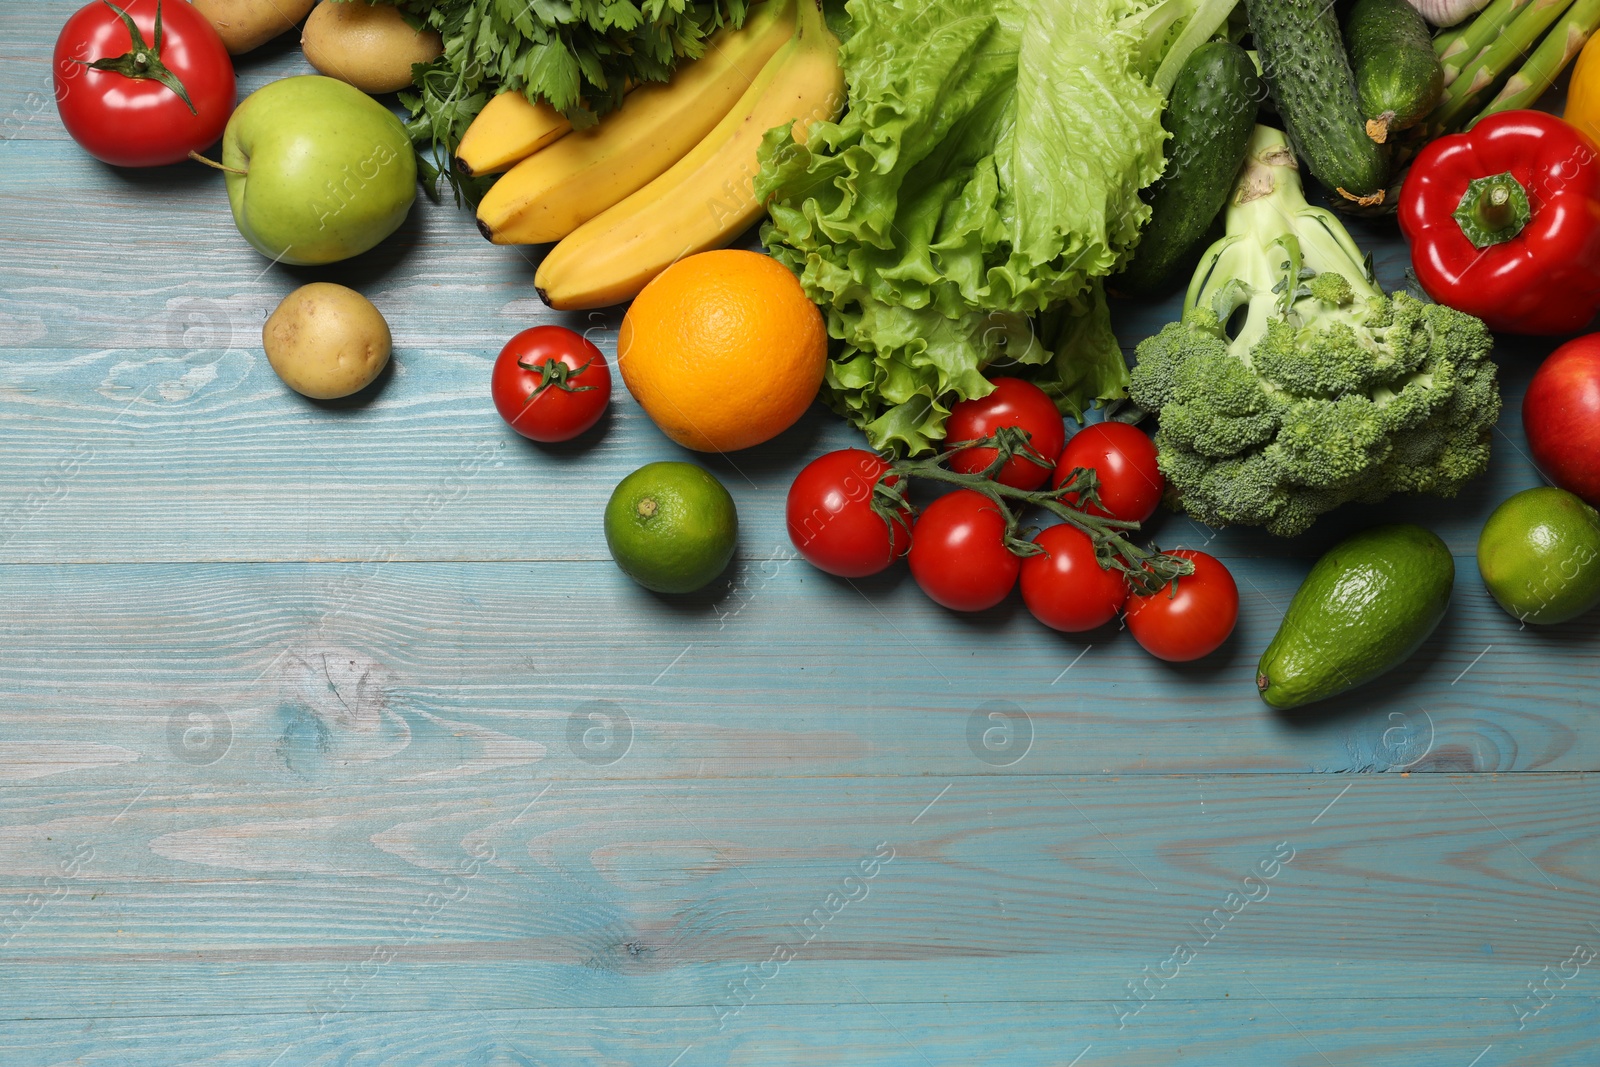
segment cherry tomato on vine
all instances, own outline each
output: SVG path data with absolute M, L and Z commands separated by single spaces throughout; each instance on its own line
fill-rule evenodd
M 1022 560 L 1005 546 L 1006 521 L 999 507 L 985 495 L 972 489 L 958 489 L 938 499 L 924 509 L 913 528 L 909 562 L 914 580 L 931 599 L 949 609 L 966 612 L 985 610 L 1001 602 L 1015 585 Z
M 1090 510 L 1122 520 L 1143 522 L 1156 511 L 1165 488 L 1165 480 L 1157 465 L 1157 450 L 1147 433 L 1134 426 L 1114 420 L 1086 426 L 1070 439 L 1061 453 L 1051 484 L 1058 489 L 1077 468 L 1094 469 L 1099 476 L 1102 508 Z M 1068 503 L 1076 503 L 1076 493 L 1065 498 Z
M 1088 535 L 1071 525 L 1060 524 L 1045 528 L 1033 540 L 1045 553 L 1022 559 L 1020 574 L 1021 594 L 1030 612 L 1045 625 L 1062 632 L 1081 632 L 1097 628 L 1112 620 L 1130 595 L 1127 583 L 1121 571 L 1102 569 L 1096 557 L 1093 542 Z
M 990 435 L 1005 425 L 1019 427 L 1029 433 L 1031 446 L 1049 459 L 1058 456 L 1065 442 L 1064 421 L 1054 403 L 1042 389 L 1026 380 L 1010 378 L 994 378 L 994 391 L 982 398 L 960 401 L 953 405 L 946 427 L 945 449 Z M 1028 490 L 1039 489 L 1049 479 L 1051 470 L 1019 455 L 1010 458 L 995 478 L 1002 484 Z M 965 451 L 951 457 L 949 468 L 961 473 L 979 473 L 992 463 L 996 455 L 995 449 L 982 448 Z
M 97 0 L 70 16 L 57 39 L 54 55 L 54 84 L 58 110 L 69 135 L 94 157 L 115 166 L 142 167 L 172 164 L 218 142 L 237 101 L 233 63 L 219 34 L 208 19 L 185 0 L 127 0 L 119 7 Z
M 883 571 L 906 552 L 910 539 L 911 512 L 902 512 L 903 521 L 888 523 L 871 507 L 874 487 L 890 465 L 874 453 L 858 449 L 845 449 L 824 454 L 807 465 L 796 478 L 788 493 L 786 509 L 788 533 L 795 547 L 808 562 L 827 573 L 848 578 L 866 577 Z
M 599 349 L 579 334 L 563 327 L 548 325 L 524 330 L 513 337 L 500 352 L 492 373 L 491 394 L 499 414 L 520 435 L 542 443 L 562 442 L 578 436 L 597 423 L 610 400 L 612 381 L 608 363 Z
M 1126 622 L 1135 639 L 1151 655 L 1170 662 L 1186 662 L 1202 658 L 1218 648 L 1232 632 L 1237 621 L 1239 601 L 1237 586 L 1231 574 L 1221 562 L 1206 553 L 1189 550 L 1174 550 L 1167 554 L 1194 561 L 1195 573 L 1176 579 L 1176 593 L 1171 584 L 1154 594 L 1131 596 L 1126 611 Z

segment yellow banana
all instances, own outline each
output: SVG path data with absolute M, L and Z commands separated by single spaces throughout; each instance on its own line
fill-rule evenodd
M 679 68 L 669 83 L 644 85 L 629 94 L 622 106 L 589 130 L 576 131 L 519 163 L 491 188 L 477 208 L 479 229 L 495 244 L 535 244 L 557 241 L 654 180 L 693 149 L 741 99 L 754 78 L 795 33 L 794 0 L 769 0 L 753 10 L 743 29 L 721 32 L 710 40 L 706 55 Z
M 457 167 L 470 177 L 503 172 L 570 132 L 572 127 L 564 116 L 544 101 L 533 103 L 520 91 L 512 90 L 493 97 L 468 127 L 456 152 Z
M 737 105 L 698 147 L 658 179 L 568 236 L 545 258 L 535 277 L 540 295 L 550 307 L 565 310 L 607 306 L 633 298 L 660 272 L 684 256 L 728 245 L 765 210 L 753 192 L 758 148 L 767 130 L 794 122 L 795 136 L 803 141 L 814 123 L 836 119 L 845 101 L 845 83 L 838 59 L 839 44 L 822 18 L 821 0 L 800 0 L 801 10 L 796 36 L 770 61 Z

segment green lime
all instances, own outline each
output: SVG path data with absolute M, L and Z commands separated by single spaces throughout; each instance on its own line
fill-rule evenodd
M 687 593 L 700 589 L 718 577 L 728 565 L 736 545 L 738 523 L 735 503 L 724 486 L 710 473 L 692 464 L 680 462 L 653 462 L 626 476 L 613 492 L 605 511 L 605 532 L 608 546 L 619 568 L 644 587 L 661 593 Z
M 1541 486 L 1521 492 L 1504 501 L 1489 517 L 1480 535 L 1477 552 L 1479 570 L 1489 591 L 1504 609 L 1519 620 L 1539 624 L 1555 624 L 1577 617 L 1600 603 L 1600 513 L 1566 490 Z

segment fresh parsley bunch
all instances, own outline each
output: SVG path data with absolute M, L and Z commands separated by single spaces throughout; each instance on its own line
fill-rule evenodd
M 725 25 L 741 26 L 752 0 L 381 0 L 396 5 L 413 24 L 438 30 L 445 47 L 439 60 L 413 68 L 416 89 L 399 97 L 413 115 L 407 129 L 421 154 L 431 152 L 435 165 L 428 178 L 443 170 L 456 180 L 449 163 L 468 125 L 495 93 L 514 89 L 552 104 L 582 129 L 616 106 L 631 83 L 668 80 L 678 61 L 700 57 L 709 36 Z

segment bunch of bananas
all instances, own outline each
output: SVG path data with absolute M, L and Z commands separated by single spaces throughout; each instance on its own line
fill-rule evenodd
M 477 211 L 478 228 L 497 245 L 559 242 L 537 270 L 536 285 L 545 302 L 560 311 L 601 307 L 632 299 L 658 274 L 680 258 L 732 243 L 764 210 L 753 191 L 758 148 L 767 130 L 793 123 L 796 138 L 803 141 L 813 123 L 837 119 L 846 95 L 838 58 L 839 42 L 824 23 L 820 0 L 763 0 L 739 30 L 725 30 L 709 40 L 706 56 L 680 67 L 670 82 L 636 87 L 619 108 L 590 129 L 575 132 L 559 113 L 511 91 L 495 98 L 472 124 L 458 148 L 458 166 L 470 176 L 506 171 L 485 196 Z

